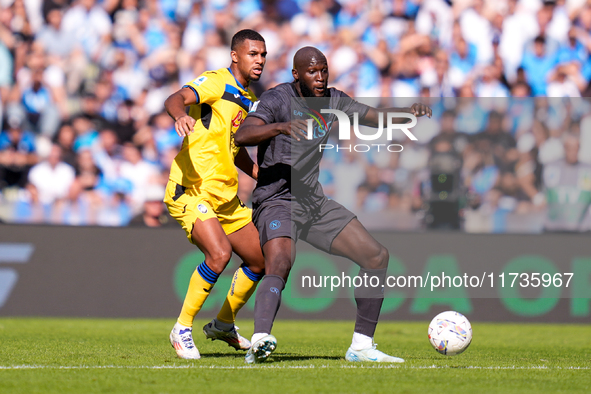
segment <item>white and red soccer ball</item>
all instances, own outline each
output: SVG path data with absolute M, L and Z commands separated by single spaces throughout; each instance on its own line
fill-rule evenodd
M 465 316 L 455 311 L 446 311 L 435 316 L 429 325 L 428 330 L 428 337 L 431 344 L 435 350 L 444 355 L 456 355 L 461 353 L 467 349 L 471 342 L 472 338 L 472 331 L 471 324 Z

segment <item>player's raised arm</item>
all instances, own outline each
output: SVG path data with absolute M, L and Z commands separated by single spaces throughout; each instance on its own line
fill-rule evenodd
M 165 108 L 170 116 L 175 120 L 175 129 L 178 135 L 182 137 L 190 135 L 193 132 L 196 120 L 187 114 L 185 110 L 185 107 L 196 103 L 196 95 L 190 88 L 184 87 L 167 98 L 164 104 Z
M 298 141 L 306 137 L 305 131 L 307 126 L 304 120 L 295 120 L 290 122 L 274 123 L 266 124 L 264 120 L 255 116 L 248 116 L 240 126 L 235 135 L 235 144 L 238 146 L 254 146 L 263 142 L 280 134 L 290 135 Z
M 425 116 L 432 117 L 432 111 L 430 107 L 420 103 L 414 103 L 411 107 L 378 109 L 370 107 L 364 118 L 360 120 L 360 124 L 371 127 L 378 127 L 380 117 L 384 118 L 382 124 L 387 124 L 387 118 L 386 120 L 387 113 L 395 113 L 395 112 L 412 114 L 417 117 Z M 403 117 L 399 118 L 393 118 L 391 122 L 402 124 L 409 122 L 409 118 Z

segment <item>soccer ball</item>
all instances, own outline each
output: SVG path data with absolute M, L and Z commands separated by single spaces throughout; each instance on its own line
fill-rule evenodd
M 456 355 L 461 353 L 467 349 L 471 342 L 472 338 L 472 331 L 471 324 L 465 316 L 455 311 L 447 311 L 439 314 L 430 322 L 428 329 L 428 337 L 431 344 L 436 351 L 444 355 Z

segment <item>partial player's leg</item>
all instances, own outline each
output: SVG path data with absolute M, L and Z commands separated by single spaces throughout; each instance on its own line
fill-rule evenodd
M 250 348 L 251 344 L 249 340 L 239 335 L 234 322 L 238 312 L 250 298 L 264 274 L 264 258 L 259 243 L 259 237 L 257 229 L 250 220 L 250 209 L 248 215 L 248 224 L 227 236 L 234 252 L 242 259 L 243 263 L 236 271 L 233 276 L 232 282 L 225 301 L 217 317 L 203 327 L 206 337 L 213 340 L 218 339 L 224 341 L 237 350 L 246 350 Z
M 205 302 L 220 274 L 228 263 L 232 253 L 231 245 L 217 218 L 212 217 L 206 220 L 196 219 L 191 234 L 191 239 L 205 255 L 205 259 L 193 273 L 178 320 L 173 329 L 170 336 L 171 342 L 179 357 L 192 359 L 201 358 L 193 341 L 192 332 L 193 320 Z M 210 206 L 203 210 L 209 212 Z
M 246 363 L 262 362 L 275 350 L 277 341 L 271 334 L 272 326 L 281 302 L 281 295 L 295 258 L 295 240 L 297 231 L 291 217 L 291 207 L 288 201 L 283 203 L 275 202 L 273 206 L 261 207 L 255 212 L 255 223 L 259 231 L 260 240 L 265 260 L 265 270 L 266 274 L 259 286 L 256 297 L 255 308 L 255 324 L 253 336 L 251 340 L 252 345 L 245 358 Z
M 281 303 L 281 294 L 284 289 L 291 267 L 295 259 L 295 243 L 292 239 L 285 237 L 271 239 L 263 245 L 263 252 L 265 256 L 266 272 L 267 272 L 260 285 L 257 293 L 255 307 L 255 318 L 254 333 L 251 340 L 252 346 L 244 360 L 248 363 L 264 362 L 276 348 L 277 344 L 276 338 L 271 334 L 272 326 Z
M 346 360 L 351 361 L 401 362 L 405 360 L 387 355 L 374 347 L 373 339 L 383 300 L 383 293 L 389 257 L 387 249 L 375 240 L 357 219 L 352 219 L 333 240 L 329 253 L 348 258 L 360 266 L 360 276 L 376 277 L 380 280 L 378 287 L 357 287 L 354 292 L 357 305 L 357 312 L 355 328 L 352 343 L 346 354 Z
M 257 294 L 255 308 L 255 323 L 254 330 L 255 334 L 270 334 L 272 329 L 273 323 L 281 302 L 281 293 L 285 287 L 285 285 L 295 258 L 295 243 L 292 239 L 285 237 L 280 237 L 268 241 L 263 247 L 266 264 L 266 275 L 261 283 Z
M 183 325 L 192 326 L 193 319 L 201 308 L 218 278 L 230 260 L 232 253 L 232 248 L 230 243 L 217 218 L 212 218 L 204 221 L 198 220 L 195 222 L 192 234 L 193 241 L 205 255 L 205 260 L 197 268 L 192 277 L 179 320 Z
M 254 292 L 259 282 L 263 277 L 265 273 L 265 260 L 259 242 L 259 237 L 257 229 L 252 222 L 251 222 L 238 231 L 228 236 L 234 252 L 242 259 L 243 263 L 236 272 L 232 284 L 231 291 L 234 295 L 226 300 L 230 307 L 228 310 L 222 309 L 218 316 L 218 320 L 228 323 L 234 322 L 236 314 L 247 301 Z
M 204 262 L 199 265 L 192 275 L 179 318 L 172 331 L 170 337 L 171 342 L 180 358 L 201 358 L 193 341 L 192 334 L 193 320 L 201 308 L 218 278 L 230 260 L 232 253 L 232 246 L 226 234 L 230 233 L 221 224 L 217 214 L 209 203 L 208 194 L 198 194 L 195 189 L 187 188 L 170 181 L 167 185 L 164 201 L 172 217 L 176 219 L 184 230 L 189 241 L 199 247 L 205 256 Z M 244 209 L 248 212 L 236 220 L 234 231 L 238 229 L 251 221 L 248 209 Z M 242 224 L 239 220 L 245 220 Z

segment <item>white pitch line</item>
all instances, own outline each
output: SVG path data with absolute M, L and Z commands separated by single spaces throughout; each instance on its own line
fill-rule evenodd
M 189 365 L 138 366 L 105 365 L 103 366 L 61 366 L 27 365 L 0 366 L 0 370 L 25 370 L 48 369 L 78 370 L 91 369 L 149 369 L 153 370 L 180 369 L 211 369 L 228 370 L 251 369 L 332 369 L 417 369 L 470 369 L 493 370 L 590 370 L 590 367 L 571 366 L 567 367 L 538 365 L 540 366 L 455 366 L 441 365 L 419 366 L 408 366 L 387 364 L 366 366 L 364 365 L 345 365 L 332 367 L 328 365 L 322 365 L 318 366 L 312 365 L 291 366 L 269 365 L 243 366 Z

